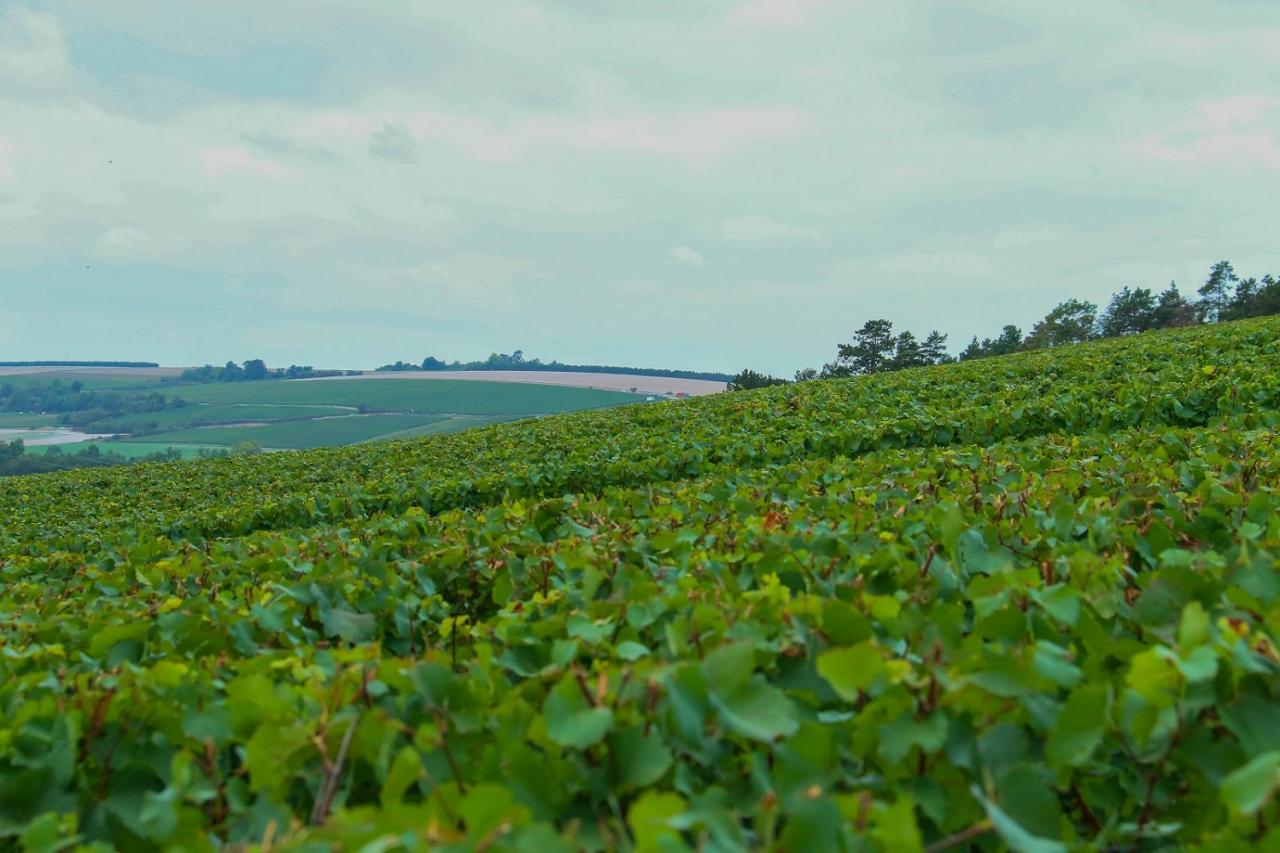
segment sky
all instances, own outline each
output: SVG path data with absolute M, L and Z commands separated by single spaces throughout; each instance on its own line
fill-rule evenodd
M 1280 192 L 1280 9 L 1274 0 L 1042 0 L 873 3 L 869 0 L 558 0 L 554 2 L 262 0 L 179 3 L 157 0 L 0 0 L 0 359 L 137 359 L 179 365 L 263 357 L 269 363 L 361 368 L 427 356 L 470 359 L 518 349 L 542 359 L 735 372 L 744 367 L 784 374 L 827 361 L 864 321 L 884 316 L 901 329 L 948 332 L 953 350 L 1012 321 L 1026 329 L 1061 299 L 1074 296 L 1102 303 L 1121 286 L 1197 288 L 1213 260 L 1228 257 L 1243 274 L 1280 273 L 1276 200 Z

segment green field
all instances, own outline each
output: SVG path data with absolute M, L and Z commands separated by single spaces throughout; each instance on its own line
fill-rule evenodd
M 517 419 L 517 416 L 501 415 L 482 416 L 478 415 L 460 415 L 446 418 L 442 420 L 380 436 L 381 439 L 389 440 L 427 436 L 456 432 L 467 429 L 504 423 Z
M 29 429 L 55 425 L 57 416 L 50 415 L 0 412 L 0 429 Z
M 161 441 L 171 441 L 175 443 L 230 447 L 245 441 L 256 442 L 265 448 L 280 449 L 301 449 L 352 444 L 441 423 L 451 419 L 442 416 L 392 414 L 380 415 L 350 415 L 267 423 L 257 426 L 205 427 L 168 431 L 135 439 L 153 445 Z M 132 443 L 134 439 L 127 439 L 119 443 Z
M 306 451 L 7 478 L 0 491 L 0 849 L 182 849 L 594 851 L 1018 851 L 1280 850 L 1280 317 L 1123 338 L 863 377 L 528 419 L 445 435 Z
M 254 441 L 272 449 L 297 449 L 356 443 L 379 438 L 440 434 L 514 419 L 638 402 L 633 394 L 535 384 L 470 381 L 384 380 L 269 381 L 201 384 L 185 384 L 146 379 L 142 381 L 90 376 L 93 386 L 147 392 L 156 390 L 171 398 L 180 397 L 191 404 L 172 409 L 94 420 L 91 432 L 127 434 L 127 441 L 167 446 L 174 444 L 232 446 L 242 441 Z M 0 429 L 9 424 L 21 428 L 54 423 L 53 415 L 0 415 Z M 10 377 L 22 381 L 72 380 L 81 376 L 70 372 L 54 375 Z M 378 414 L 376 418 L 355 417 L 358 410 Z
M 338 379 L 220 383 L 172 386 L 172 393 L 189 400 L 203 402 L 345 406 L 354 407 L 364 405 L 377 411 L 488 415 L 515 415 L 544 414 L 619 405 L 636 402 L 636 394 L 526 383 L 507 383 L 459 380 Z
M 120 372 L 114 372 L 106 375 L 91 371 L 79 371 L 69 369 L 37 373 L 13 374 L 0 374 L 0 385 L 9 384 L 19 387 L 34 384 L 47 384 L 56 380 L 64 384 L 80 381 L 85 389 L 106 390 L 123 390 L 130 389 L 163 390 L 161 381 L 158 377 L 146 375 L 133 376 Z
M 127 416 L 102 422 L 96 427 L 106 432 L 160 431 L 182 429 L 191 426 L 243 422 L 282 421 L 350 414 L 351 408 L 332 406 L 276 405 L 220 403 L 200 403 L 157 412 Z
M 197 458 L 200 449 L 225 450 L 226 447 L 215 445 L 182 444 L 163 442 L 129 441 L 97 441 L 94 442 L 60 445 L 62 453 L 77 453 L 91 446 L 97 446 L 102 453 L 110 453 L 119 455 L 127 459 L 135 459 L 174 449 L 182 453 L 183 458 Z M 49 446 L 26 447 L 26 453 L 41 454 L 48 452 Z

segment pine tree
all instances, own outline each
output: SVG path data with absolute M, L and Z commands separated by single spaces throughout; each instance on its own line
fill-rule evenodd
M 1214 264 L 1204 284 L 1197 290 L 1202 299 L 1202 312 L 1206 319 L 1216 322 L 1223 319 L 1223 314 L 1229 303 L 1232 286 L 1238 279 L 1229 261 L 1223 260 Z

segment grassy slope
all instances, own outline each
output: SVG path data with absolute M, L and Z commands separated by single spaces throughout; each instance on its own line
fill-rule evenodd
M 0 429 L 19 429 L 36 428 L 56 425 L 56 416 L 52 415 L 9 413 L 0 413 Z
M 66 385 L 79 380 L 85 389 L 118 390 L 138 389 L 147 391 L 154 390 L 164 391 L 168 384 L 153 376 L 104 375 L 93 372 L 79 372 L 72 370 L 39 373 L 0 375 L 0 385 L 9 384 L 20 387 L 35 384 L 46 384 L 56 380 Z
M 183 508 L 165 521 L 191 532 L 236 532 L 253 527 L 304 524 L 325 516 L 309 498 L 314 489 L 341 491 L 353 502 L 352 513 L 397 510 L 420 504 L 436 507 L 482 505 L 510 494 L 542 495 L 697 476 L 711 471 L 865 452 L 879 446 L 991 442 L 1046 433 L 1117 429 L 1145 424 L 1198 425 L 1220 415 L 1273 406 L 1280 393 L 1273 377 L 1280 372 L 1280 321 L 1270 320 L 1114 341 L 845 381 L 805 383 L 747 395 L 721 395 L 676 403 L 630 406 L 492 427 L 421 441 L 312 452 L 259 464 L 198 466 L 175 478 L 164 468 L 101 475 L 103 501 L 52 507 L 29 497 L 11 520 L 39 519 L 50 535 L 107 535 L 128 516 L 155 518 L 162 507 Z
M 156 390 L 191 401 L 193 405 L 160 412 L 125 416 L 99 424 L 97 431 L 125 433 L 143 431 L 128 441 L 169 446 L 165 443 L 229 446 L 247 439 L 271 448 L 294 449 L 350 444 L 383 437 L 404 437 L 445 433 L 527 416 L 614 406 L 638 401 L 635 395 L 604 391 L 532 384 L 426 380 L 301 382 L 293 381 L 184 385 L 149 379 L 134 380 L 68 372 L 54 375 L 4 377 L 19 383 L 58 379 L 68 382 L 78 379 L 93 388 Z M 399 413 L 402 417 L 343 421 L 305 420 L 343 415 L 362 405 L 383 413 Z M 52 416 L 28 415 L 0 416 L 0 427 L 22 427 L 51 424 Z M 240 422 L 274 422 L 270 427 L 229 427 L 214 431 L 192 427 Z
M 185 459 L 197 458 L 202 447 L 215 450 L 225 450 L 225 447 L 213 445 L 184 444 L 164 442 L 100 441 L 98 442 L 70 444 L 60 446 L 62 452 L 70 454 L 80 452 L 90 446 L 97 446 L 101 452 L 115 454 L 128 459 L 134 459 L 173 449 L 177 449 Z M 49 446 L 26 447 L 26 452 L 32 454 L 43 454 L 48 452 Z
M 347 414 L 351 411 L 348 407 L 325 406 L 215 403 L 200 403 L 160 412 L 125 416 L 102 424 L 106 431 L 129 432 L 154 423 L 157 429 L 174 430 L 197 425 L 225 423 L 292 420 L 314 417 L 323 417 Z
M 350 380 L 247 382 L 174 387 L 174 393 L 192 401 L 276 404 L 367 406 L 382 411 L 488 415 L 542 414 L 612 406 L 637 401 L 636 395 L 598 390 L 521 383 L 415 380 Z
M 286 449 L 305 449 L 352 444 L 411 429 L 425 427 L 449 419 L 430 415 L 380 414 L 376 415 L 351 415 L 267 423 L 261 426 L 232 426 L 183 429 L 140 437 L 137 441 L 152 443 L 171 441 L 175 443 L 212 445 L 229 447 L 244 441 L 254 441 L 267 448 Z M 130 443 L 135 439 L 128 439 L 122 443 Z
M 383 440 L 394 440 L 446 434 L 478 427 L 489 426 L 509 422 L 518 418 L 517 416 L 501 415 L 481 416 L 473 415 L 465 415 L 446 418 L 439 421 L 380 436 Z

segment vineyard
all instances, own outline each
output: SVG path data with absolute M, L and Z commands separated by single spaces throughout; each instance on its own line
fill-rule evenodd
M 274 848 L 320 850 L 855 850 L 1280 849 L 1280 320 L 1210 326 L 867 377 L 564 415 L 434 437 L 326 450 L 80 471 L 0 481 L 0 850 Z

